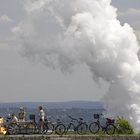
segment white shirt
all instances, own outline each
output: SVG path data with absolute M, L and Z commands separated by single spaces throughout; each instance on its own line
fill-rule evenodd
M 43 109 L 41 110 L 40 110 L 39 114 L 40 118 L 44 121 L 45 117 L 45 113 Z
M 19 120 L 18 119 L 15 115 L 12 120 L 12 122 L 16 122 L 15 123 Z

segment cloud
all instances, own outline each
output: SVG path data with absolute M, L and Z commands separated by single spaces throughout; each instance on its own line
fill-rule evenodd
M 13 22 L 13 19 L 12 19 L 8 16 L 4 14 L 5 15 L 0 16 L 0 22 Z
M 118 13 L 119 16 L 140 16 L 140 9 L 130 8 L 129 9 L 125 11 L 119 12 Z

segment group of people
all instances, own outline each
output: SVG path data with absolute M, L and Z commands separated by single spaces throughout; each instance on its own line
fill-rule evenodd
M 11 114 L 11 118 L 13 123 L 20 122 L 25 122 L 25 112 L 24 107 L 21 107 L 19 108 L 18 117 L 13 113 Z M 43 126 L 45 119 L 46 116 L 45 111 L 44 111 L 42 106 L 39 106 L 38 109 L 38 115 L 41 126 L 41 129 L 43 129 Z

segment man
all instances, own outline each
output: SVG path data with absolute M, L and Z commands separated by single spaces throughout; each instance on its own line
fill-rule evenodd
M 39 115 L 40 127 L 42 133 L 44 131 L 43 127 L 44 128 L 45 114 L 45 113 L 42 106 L 40 106 L 38 107 L 39 113 Z

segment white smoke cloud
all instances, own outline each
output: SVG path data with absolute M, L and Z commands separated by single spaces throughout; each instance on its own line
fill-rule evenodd
M 4 14 L 5 15 L 0 16 L 0 22 L 6 23 L 7 22 L 13 22 L 13 20 L 8 16 Z
M 60 68 L 64 72 L 71 71 L 72 67 L 77 64 L 86 64 L 90 70 L 93 75 L 93 80 L 97 81 L 101 79 L 109 83 L 109 87 L 108 91 L 103 99 L 107 105 L 109 111 L 115 115 L 122 115 L 130 119 L 133 124 L 137 129 L 138 127 L 137 123 L 140 122 L 140 70 L 140 63 L 137 54 L 139 50 L 139 45 L 137 41 L 136 37 L 132 28 L 126 23 L 122 26 L 117 19 L 116 9 L 110 4 L 112 0 L 35 0 L 25 0 L 25 6 L 26 16 L 24 20 L 13 30 L 16 34 L 16 39 L 22 47 L 22 55 L 34 60 L 42 63 L 53 68 Z

